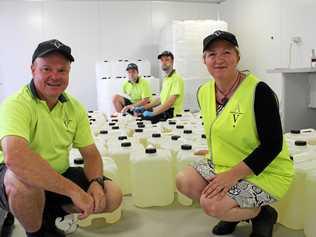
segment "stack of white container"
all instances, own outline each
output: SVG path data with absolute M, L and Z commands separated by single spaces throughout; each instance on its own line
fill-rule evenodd
M 295 171 L 295 178 L 288 192 L 276 205 L 279 212 L 279 222 L 289 228 L 298 230 L 303 229 L 307 237 L 312 237 L 316 230 L 312 216 L 314 215 L 313 210 L 315 210 L 316 206 L 315 202 L 316 194 L 314 187 L 316 183 L 316 131 L 310 127 L 309 129 L 295 130 L 285 134 L 285 138 L 289 147 L 290 153 L 293 159 Z
M 111 164 L 110 159 L 114 162 L 117 168 L 112 165 L 110 167 L 104 166 L 107 174 L 111 174 L 122 189 L 124 195 L 132 194 L 135 205 L 142 207 L 159 206 L 169 205 L 173 202 L 175 193 L 175 175 L 189 164 L 205 157 L 194 155 L 194 151 L 207 149 L 207 144 L 203 130 L 201 118 L 199 113 L 193 114 L 189 111 L 185 111 L 182 115 L 157 124 L 152 124 L 148 121 L 143 121 L 139 118 L 130 115 L 120 114 L 112 115 L 109 119 L 105 120 L 105 116 L 101 112 L 91 111 L 89 117 L 94 135 L 95 143 L 103 158 L 106 164 Z M 83 161 L 79 152 L 73 149 L 71 152 L 70 163 L 72 166 L 83 165 Z M 178 201 L 184 205 L 191 205 L 191 200 L 186 199 L 179 194 Z
M 159 45 L 159 52 L 166 50 L 171 51 L 175 57 L 174 65 L 176 69 L 183 77 L 185 81 L 185 108 L 190 108 L 194 111 L 199 110 L 196 100 L 191 99 L 196 97 L 196 92 L 201 84 L 210 79 L 210 76 L 202 60 L 202 43 L 204 38 L 216 30 L 227 30 L 227 23 L 223 21 L 207 20 L 187 20 L 185 21 L 173 21 L 164 27 L 161 33 Z M 162 73 L 160 76 L 163 77 Z
M 112 103 L 112 97 L 116 94 L 122 94 L 122 87 L 123 83 L 127 80 L 127 75 L 126 68 L 129 63 L 134 63 L 138 65 L 140 75 L 143 76 L 144 79 L 149 81 L 154 94 L 159 94 L 160 88 L 160 80 L 151 76 L 151 66 L 149 60 L 137 59 L 133 60 L 129 59 L 120 59 L 118 60 L 107 60 L 100 62 L 96 62 L 97 98 L 98 110 L 106 113 L 107 114 L 113 114 L 114 110 Z

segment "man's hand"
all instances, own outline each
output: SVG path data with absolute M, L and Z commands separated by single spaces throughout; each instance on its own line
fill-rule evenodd
M 121 111 L 121 113 L 125 113 L 130 110 L 131 111 L 133 111 L 135 107 L 131 104 L 132 105 L 128 105 L 124 107 Z
M 93 213 L 94 207 L 94 201 L 93 197 L 89 194 L 85 192 L 80 188 L 77 189 L 77 190 L 73 192 L 73 194 L 69 197 L 71 198 L 73 203 L 81 212 L 78 217 L 80 219 L 84 219 Z
M 140 107 L 136 107 L 133 109 L 133 113 L 134 112 L 139 114 L 144 112 L 145 110 L 144 106 L 138 106 Z
M 148 111 L 144 111 L 143 113 L 143 117 L 151 117 L 155 116 L 154 112 Z
M 94 208 L 93 212 L 96 213 L 100 213 L 104 211 L 106 206 L 106 197 L 104 191 L 100 185 L 96 182 L 92 182 L 89 187 L 88 192 L 92 197 L 94 201 Z

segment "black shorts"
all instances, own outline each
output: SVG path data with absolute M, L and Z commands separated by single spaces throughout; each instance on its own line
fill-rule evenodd
M 130 100 L 124 97 L 123 96 L 124 102 L 124 106 L 125 106 L 133 104 Z
M 70 167 L 61 175 L 75 183 L 79 186 L 85 191 L 87 191 L 89 187 L 89 182 L 84 173 L 84 172 L 83 168 L 79 167 Z M 70 198 L 66 196 L 51 192 L 47 191 L 45 191 L 45 196 L 46 200 L 45 205 L 46 207 L 59 206 L 59 207 L 64 205 L 71 204 L 72 204 L 72 202 Z M 7 168 L 4 164 L 0 164 L 0 185 L 1 183 L 0 190 L 0 208 L 4 209 L 8 211 L 9 211 L 9 206 L 5 190 L 4 181 L 4 177 L 7 170 Z
M 158 123 L 160 121 L 165 121 L 170 118 L 173 118 L 174 108 L 169 108 L 169 109 L 162 113 L 154 116 L 152 117 L 143 117 L 142 115 L 142 119 L 145 120 L 149 120 L 153 123 L 152 124 Z

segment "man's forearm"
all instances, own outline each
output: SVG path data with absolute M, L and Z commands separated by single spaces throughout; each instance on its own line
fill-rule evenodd
M 142 106 L 149 104 L 150 100 L 148 98 L 144 98 L 146 99 L 143 99 L 139 101 L 132 105 L 135 107 Z
M 9 162 L 5 165 L 23 182 L 31 186 L 37 187 L 37 188 L 61 194 L 70 197 L 72 193 L 76 192 L 80 188 L 78 186 L 55 171 L 49 164 L 49 163 L 37 154 L 32 152 L 27 152 L 21 157 L 16 157 L 16 162 Z
M 103 175 L 103 164 L 102 159 L 100 159 L 97 157 L 91 157 L 85 162 L 84 171 L 86 176 L 89 181 L 97 177 L 99 177 Z
M 161 99 L 157 98 L 155 99 L 148 104 L 144 105 L 144 107 L 146 110 L 156 106 L 160 104 L 160 100 Z
M 79 150 L 84 160 L 84 171 L 86 176 L 88 180 L 90 180 L 94 178 L 99 177 L 103 175 L 103 164 L 101 156 L 95 145 L 96 144 L 92 144 L 88 146 L 80 149 Z

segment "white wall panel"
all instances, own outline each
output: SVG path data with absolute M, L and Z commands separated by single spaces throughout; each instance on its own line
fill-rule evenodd
M 44 38 L 49 39 L 56 38 L 68 45 L 72 48 L 72 53 L 75 59 L 75 61 L 72 66 L 68 91 L 82 102 L 88 107 L 93 107 L 96 103 L 96 98 L 95 63 L 98 56 L 100 46 L 99 23 L 99 2 L 48 2 L 50 1 L 46 2 L 45 1 L 43 18 L 44 20 Z
M 3 95 L 8 96 L 16 91 L 23 85 L 29 82 L 31 78 L 31 72 L 30 68 L 32 55 L 37 43 L 42 37 L 42 20 L 41 16 L 42 12 L 42 3 L 36 2 L 4 2 L 0 4 L 0 26 L 1 32 L 0 43 L 1 47 L 0 52 L 0 80 L 3 84 Z

